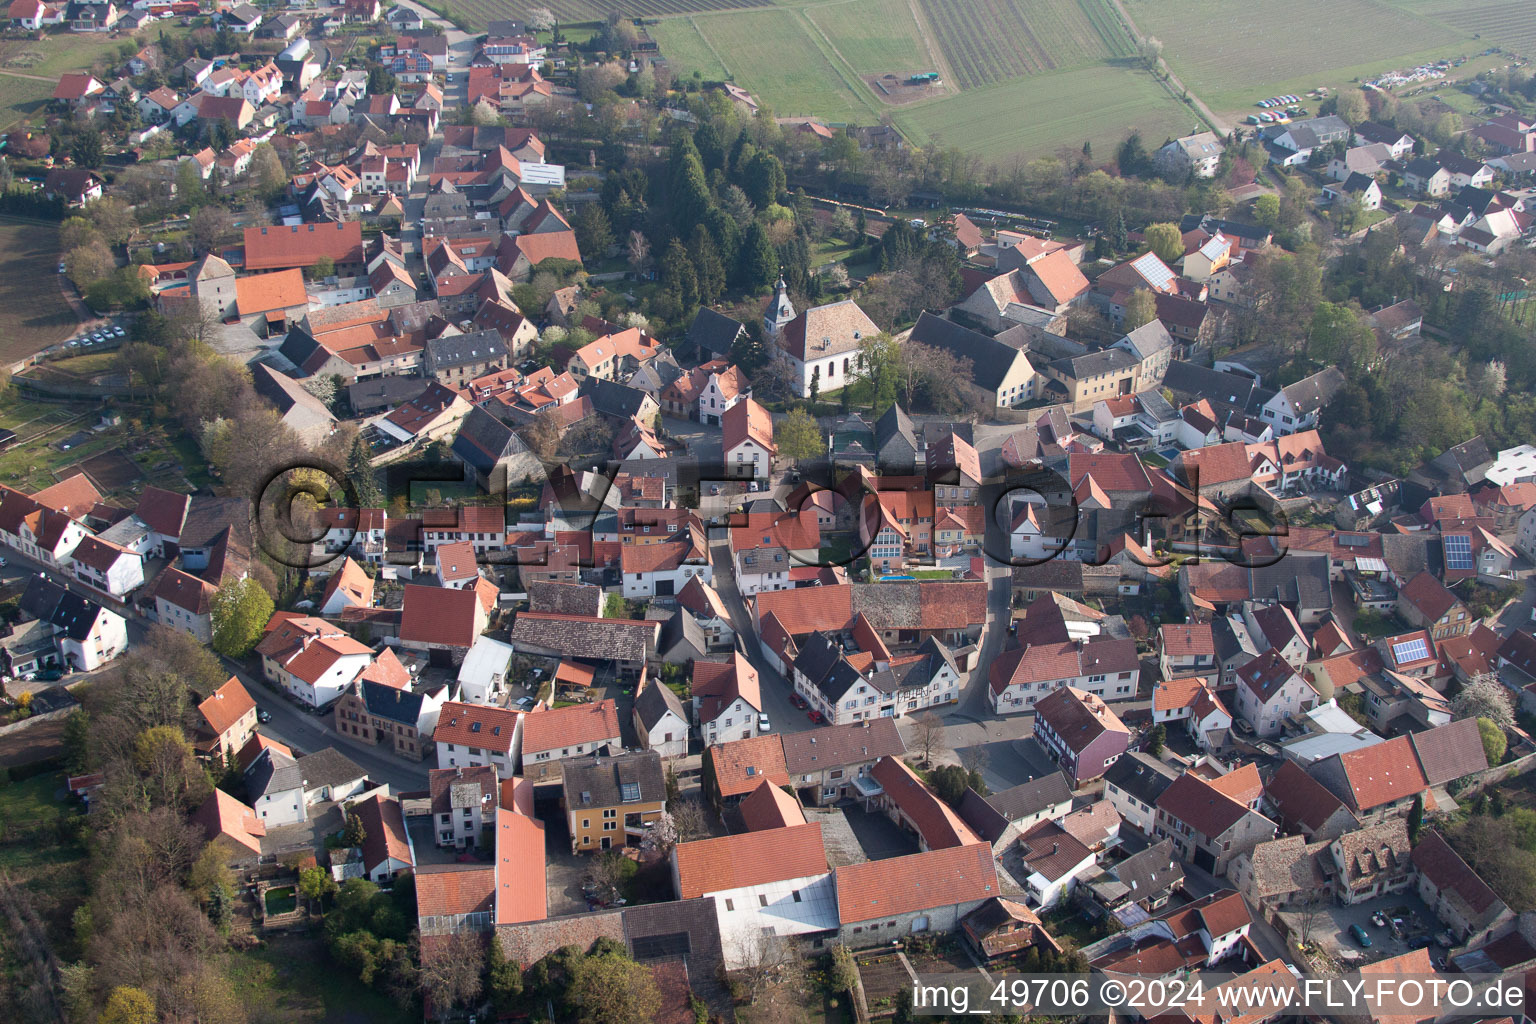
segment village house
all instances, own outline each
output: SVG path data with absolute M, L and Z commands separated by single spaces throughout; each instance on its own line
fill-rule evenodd
M 437 845 L 462 850 L 479 846 L 483 830 L 492 824 L 499 800 L 500 786 L 496 771 L 486 765 L 466 768 L 428 770 L 428 784 Z
M 522 723 L 522 775 L 538 784 L 557 783 L 561 781 L 565 759 L 589 758 L 607 749 L 618 750 L 623 746 L 620 725 L 614 700 L 606 699 L 592 704 L 578 704 L 528 715 Z
M 1217 876 L 1223 875 L 1234 857 L 1276 836 L 1275 823 L 1222 791 L 1205 778 L 1193 772 L 1185 772 L 1172 782 L 1157 799 L 1153 833 L 1158 839 L 1170 838 L 1179 857 Z
M 616 757 L 572 762 L 566 766 L 562 782 L 564 807 L 570 832 L 572 854 L 639 844 L 665 808 L 667 796 L 660 755 L 653 750 Z
M 1114 712 L 1099 697 L 1070 686 L 1061 686 L 1034 705 L 1035 716 L 1032 734 L 1058 764 L 1074 786 L 1102 777 L 1107 769 L 1126 751 L 1129 741 L 1129 731 Z

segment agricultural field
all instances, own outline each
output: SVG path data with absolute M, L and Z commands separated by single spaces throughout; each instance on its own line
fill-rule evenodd
M 668 19 L 648 28 L 648 32 L 661 48 L 671 66 L 679 72 L 689 74 L 697 70 L 706 81 L 719 81 L 728 77 L 728 72 L 699 31 L 694 17 Z
M 844 2 L 805 8 L 805 16 L 852 69 L 859 75 L 938 70 L 935 60 L 906 0 L 851 0 Z
M 690 18 L 706 45 L 719 59 L 736 83 L 754 93 L 780 116 L 814 115 L 836 122 L 873 122 L 877 115 L 874 98 L 848 69 L 839 66 L 829 44 L 793 9 L 764 9 Z M 670 21 L 651 29 L 666 54 Z
M 74 330 L 77 320 L 61 292 L 56 267 L 59 258 L 57 225 L 0 217 L 0 364 L 8 365 L 67 338 Z M 16 80 L 0 76 L 0 84 Z
M 625 17 L 647 19 L 703 12 L 729 10 L 764 6 L 767 0 L 625 0 L 621 3 L 611 3 L 604 0 L 545 0 L 540 6 L 548 7 L 560 22 L 576 22 L 604 20 L 612 10 L 620 10 Z M 455 12 L 466 16 L 466 20 L 477 29 L 483 29 L 490 19 L 521 18 L 526 14 L 529 4 L 506 0 L 454 0 L 452 6 Z
M 1127 12 L 1143 34 L 1159 39 L 1164 45 L 1163 55 L 1183 83 L 1216 111 L 1245 110 L 1260 98 L 1282 92 L 1302 94 L 1319 85 L 1336 87 L 1373 73 L 1412 66 L 1433 59 L 1472 54 L 1478 47 L 1463 33 L 1405 10 L 1386 6 L 1373 0 L 1290 0 L 1283 13 L 1257 5 L 1236 5 L 1223 0 L 1125 0 Z M 1510 3 L 1510 10 L 1531 5 Z
M 1199 124 L 1193 111 L 1170 97 L 1164 88 L 1147 74 L 1124 67 L 1102 65 L 1052 74 L 1022 77 L 1009 82 L 896 111 L 893 116 L 896 126 L 915 143 L 957 147 L 993 162 L 1020 156 L 1050 155 L 1062 147 L 1079 148 L 1085 140 L 1091 142 L 1096 153 L 1107 154 L 1133 129 L 1138 129 L 1149 147 L 1160 145 L 1165 137 L 1187 134 Z
M 968 0 L 962 4 L 946 0 L 918 0 L 925 18 L 930 23 L 958 84 L 963 89 L 977 88 L 1013 78 L 1080 66 L 1104 59 L 1129 55 L 1133 49 L 1132 40 L 1107 0 L 1055 0 L 1049 4 L 1024 0 Z
M 1387 0 L 1393 6 L 1405 9 L 1423 17 L 1435 20 L 1470 36 L 1476 36 L 1481 47 L 1496 46 L 1527 57 L 1536 54 L 1536 7 L 1525 0 L 1495 0 L 1488 2 L 1461 0 Z
M 0 73 L 0 131 L 7 130 L 23 120 L 37 120 L 49 102 L 56 84 L 54 80 L 40 81 L 36 79 Z

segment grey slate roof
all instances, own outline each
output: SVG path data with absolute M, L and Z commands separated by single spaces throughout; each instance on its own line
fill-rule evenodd
M 1170 362 L 1162 384 L 1178 395 L 1187 396 L 1192 399 L 1206 398 L 1215 403 L 1246 410 L 1251 403 L 1258 384 L 1252 379 L 1241 375 L 1228 373 L 1180 360 Z
M 19 603 L 20 610 L 28 615 L 50 624 L 60 633 L 72 640 L 79 642 L 87 639 L 96 620 L 102 610 L 100 606 L 39 574 L 31 577 Z
M 1133 855 L 1113 868 L 1110 873 L 1119 881 L 1127 886 L 1131 900 L 1138 901 L 1182 883 L 1184 875 L 1181 864 L 1173 850 L 1171 839 L 1165 839 Z
M 360 695 L 369 714 L 395 722 L 415 727 L 418 723 L 422 704 L 422 694 L 400 689 L 363 679 L 360 683 Z
M 502 460 L 529 453 L 529 449 L 510 427 L 478 406 L 471 409 L 462 422 L 451 449 L 456 457 L 481 472 L 488 473 Z
M 328 747 L 297 759 L 297 765 L 302 774 L 304 786 L 307 791 L 354 781 L 365 778 L 368 772 L 333 747 Z
M 1249 595 L 1251 599 L 1261 601 L 1275 601 L 1309 609 L 1332 609 L 1332 597 L 1327 554 L 1290 551 L 1286 557 L 1271 565 L 1249 569 Z
M 688 329 L 686 341 L 698 349 L 723 357 L 728 356 L 736 339 L 746 329 L 741 322 L 706 307 L 699 307 Z
M 1071 789 L 1061 771 L 1054 771 L 1038 778 L 987 797 L 986 801 L 991 807 L 1010 821 L 1020 820 L 1056 804 L 1072 801 Z
M 434 367 L 438 369 L 452 368 L 502 360 L 507 357 L 507 347 L 497 330 L 482 330 L 469 333 L 442 336 L 426 340 L 425 344 L 428 355 Z
M 1135 365 L 1138 361 L 1132 354 L 1122 349 L 1111 348 L 1078 356 L 1061 358 L 1050 362 L 1050 367 L 1065 376 L 1080 380 L 1086 378 L 1127 369 Z
M 1152 807 L 1177 776 L 1174 769 L 1158 759 L 1139 751 L 1131 751 L 1118 759 L 1104 774 L 1105 785 L 1113 785 Z
M 589 375 L 581 384 L 579 393 L 590 400 L 595 411 L 602 415 L 619 419 L 632 419 L 639 413 L 649 396 L 645 391 Z
M 666 791 L 660 755 L 653 750 L 611 758 L 603 757 L 566 763 L 563 775 L 563 789 L 566 809 L 574 810 L 584 807 L 604 808 L 620 806 L 625 803 L 665 801 Z M 624 799 L 627 787 L 635 787 L 628 790 L 630 799 Z
M 252 799 L 271 794 L 304 789 L 304 777 L 296 759 L 274 748 L 265 748 L 246 771 L 246 788 Z
M 657 681 L 646 687 L 635 699 L 634 709 L 647 729 L 654 727 L 669 710 L 679 718 L 685 725 L 689 723 L 689 717 L 681 701 L 671 689 Z
M 959 359 L 969 360 L 972 367 L 971 379 L 979 387 L 987 391 L 997 391 L 1017 360 L 1025 358 L 1022 352 L 996 340 L 924 311 L 912 330 L 908 339 L 946 352 Z

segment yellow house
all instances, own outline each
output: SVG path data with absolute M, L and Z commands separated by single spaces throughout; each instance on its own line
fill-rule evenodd
M 654 750 L 612 758 L 602 756 L 567 764 L 563 776 L 563 794 L 574 852 L 595 851 L 639 843 L 665 807 L 666 793 L 660 754 Z

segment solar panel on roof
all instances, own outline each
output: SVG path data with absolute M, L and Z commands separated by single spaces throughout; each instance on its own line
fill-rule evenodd
M 1149 252 L 1133 261 L 1132 265 L 1154 289 L 1160 291 L 1167 290 L 1174 278 L 1173 272 L 1153 253 Z
M 1370 545 L 1370 537 L 1365 535 L 1355 534 L 1339 534 L 1337 537 L 1337 543 L 1342 546 L 1347 547 L 1363 547 Z
M 1446 567 L 1451 570 L 1470 571 L 1475 568 L 1472 553 L 1470 536 L 1453 534 L 1443 537 Z
M 1394 659 L 1398 664 L 1402 664 L 1427 658 L 1429 655 L 1426 641 L 1420 637 L 1414 640 L 1393 644 L 1391 648 Z

